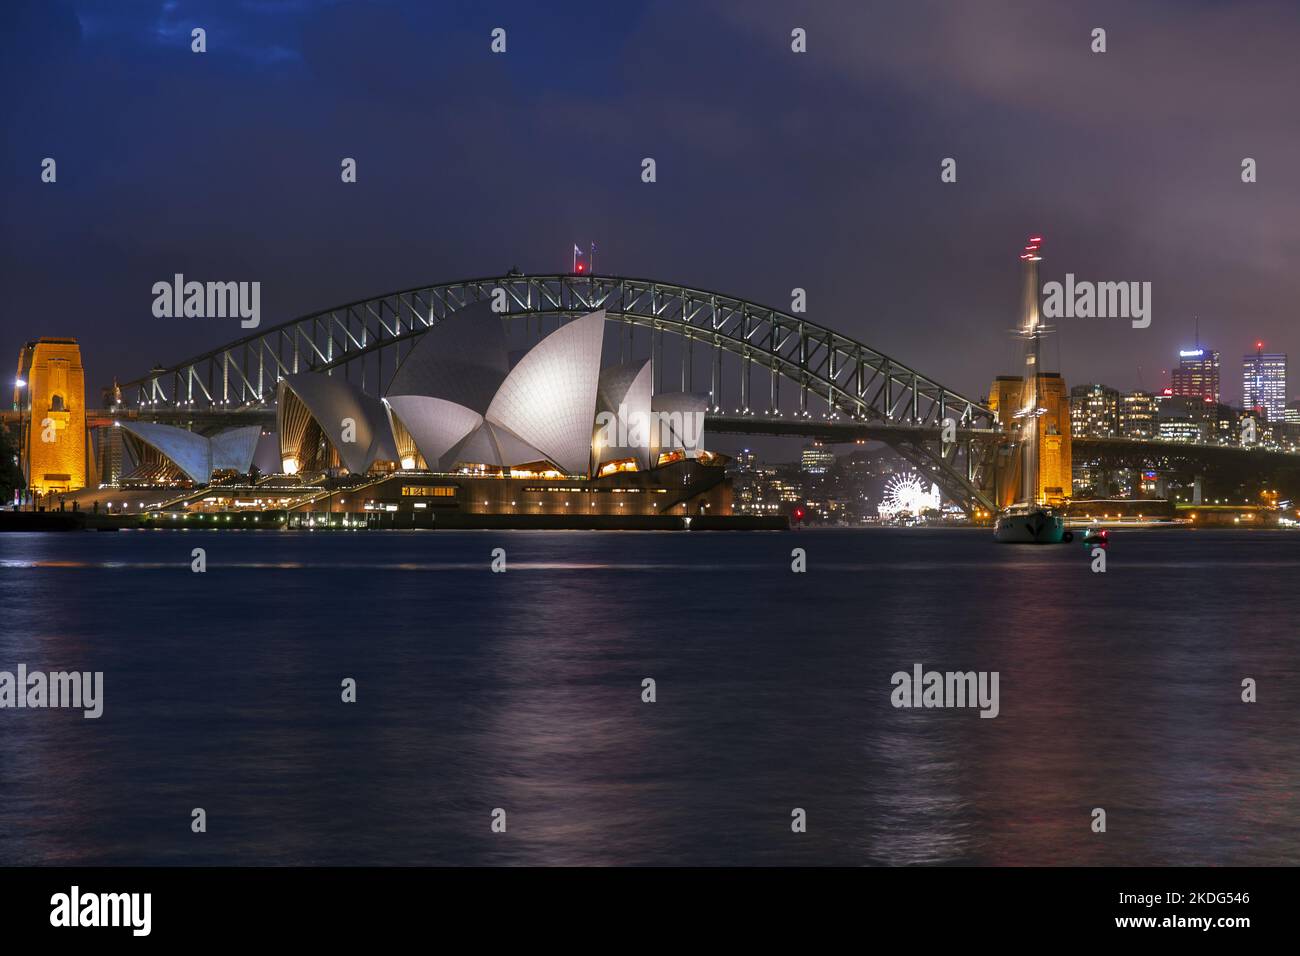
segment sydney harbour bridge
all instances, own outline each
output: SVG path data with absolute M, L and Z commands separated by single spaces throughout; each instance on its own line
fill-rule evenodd
M 117 412 L 148 420 L 211 426 L 272 419 L 276 383 L 281 376 L 308 371 L 345 375 L 368 393 L 380 396 L 419 337 L 451 313 L 486 299 L 523 338 L 536 338 L 566 319 L 603 309 L 615 329 L 621 359 L 652 355 L 659 391 L 676 388 L 708 395 L 707 431 L 819 437 L 832 425 L 838 441 L 880 440 L 933 478 L 951 499 L 967 507 L 992 508 L 987 475 L 997 445 L 1006 440 L 990 409 L 863 343 L 797 315 L 727 295 L 649 279 L 572 274 L 511 274 L 423 286 L 344 304 L 263 329 L 205 353 L 120 384 L 108 401 Z
M 946 497 L 969 512 L 997 510 L 998 454 L 1006 455 L 1014 439 L 989 406 L 943 385 L 915 368 L 804 316 L 728 295 L 651 279 L 579 274 L 524 274 L 513 270 L 505 275 L 426 285 L 351 302 L 262 329 L 207 352 L 122 383 L 105 399 L 112 415 L 209 429 L 243 423 L 273 423 L 276 385 L 280 377 L 305 371 L 342 375 L 368 393 L 380 397 L 418 338 L 456 311 L 488 299 L 522 345 L 536 340 L 569 319 L 604 308 L 622 361 L 652 357 L 657 389 L 708 394 L 707 432 L 809 437 L 829 442 L 881 441 L 937 483 Z M 1195 457 L 1197 450 L 1155 440 L 1114 439 L 1098 450 L 1138 460 L 1160 454 Z M 1246 449 L 1205 448 L 1205 454 L 1241 456 Z

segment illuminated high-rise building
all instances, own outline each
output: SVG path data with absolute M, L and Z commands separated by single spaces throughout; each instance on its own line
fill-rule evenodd
M 1214 434 L 1214 416 L 1218 405 L 1202 398 L 1173 396 L 1161 401 L 1158 413 L 1156 437 L 1166 441 L 1205 443 L 1210 441 Z
M 820 443 L 815 443 L 804 447 L 801 457 L 801 470 L 808 474 L 825 474 L 834 466 L 836 458 L 833 452 Z
M 1192 349 L 1184 349 L 1179 352 L 1179 367 L 1171 371 L 1171 393 L 1173 397 L 1188 398 L 1207 398 L 1216 403 L 1220 400 L 1220 352 L 1207 349 L 1198 346 Z
M 1101 384 L 1086 384 L 1073 387 L 1070 391 L 1070 409 L 1073 435 L 1077 437 L 1113 437 L 1119 433 L 1119 414 L 1120 394 L 1117 390 Z
M 1263 410 L 1271 423 L 1283 420 L 1286 404 L 1286 377 L 1287 355 L 1283 353 L 1264 353 L 1263 343 L 1259 342 L 1255 353 L 1243 356 L 1243 406 L 1249 410 Z
M 1122 396 L 1119 403 L 1119 434 L 1123 437 L 1139 439 L 1150 439 L 1156 434 L 1157 428 L 1158 404 L 1155 396 L 1149 392 L 1135 391 Z

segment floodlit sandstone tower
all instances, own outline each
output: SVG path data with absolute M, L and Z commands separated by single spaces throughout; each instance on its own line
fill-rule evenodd
M 1004 444 L 999 447 L 993 472 L 993 486 L 990 490 L 999 509 L 1006 509 L 1015 502 L 1022 482 L 1022 461 L 1018 446 L 1013 444 Z M 990 389 L 987 402 L 990 409 L 996 413 L 999 425 L 1007 434 L 1015 434 L 1020 426 L 1016 414 L 1020 407 L 1024 380 L 1020 375 L 1002 375 L 996 377 Z
M 1041 372 L 1036 377 L 1035 389 L 1038 405 L 1043 411 L 1039 413 L 1037 442 L 1038 462 L 1037 501 L 1055 506 L 1072 496 L 1072 446 L 1069 398 L 1063 378 L 1057 372 Z M 1022 376 L 998 376 L 993 382 L 988 399 L 989 408 L 997 413 L 999 424 L 1013 434 L 1019 425 L 1017 413 L 1023 406 L 1026 390 Z M 1010 453 L 1015 449 L 1009 448 L 997 458 L 995 495 L 999 507 L 1006 508 L 1021 498 L 1024 485 L 1023 456 Z
M 1040 407 L 1044 409 L 1039 420 L 1039 493 L 1041 500 L 1057 506 L 1064 500 L 1072 497 L 1072 444 L 1069 396 L 1064 380 L 1058 372 L 1039 372 L 1037 390 Z
M 20 351 L 14 395 L 15 406 L 21 413 L 21 465 L 28 487 L 40 493 L 73 491 L 85 486 L 87 473 L 84 375 L 79 347 L 74 338 L 41 338 L 25 345 Z

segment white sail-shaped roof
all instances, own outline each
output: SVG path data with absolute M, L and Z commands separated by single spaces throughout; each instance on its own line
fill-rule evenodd
M 569 474 L 586 474 L 590 467 L 592 428 L 594 420 L 606 313 L 601 310 L 572 321 L 551 333 L 525 355 L 509 374 L 492 400 L 485 416 L 490 423 L 503 425 Z
M 652 399 L 652 408 L 655 413 L 656 427 L 652 436 L 652 452 L 656 460 L 660 453 L 672 450 L 683 450 L 688 458 L 695 458 L 703 447 L 703 422 L 708 403 L 707 396 L 681 392 L 655 394 Z
M 299 373 L 286 376 L 280 383 L 281 389 L 289 389 L 307 409 L 325 436 L 338 452 L 340 459 L 349 472 L 363 475 L 376 460 L 396 461 L 398 456 L 385 410 L 379 400 L 365 394 L 343 378 L 317 373 Z M 278 413 L 282 417 L 286 410 L 285 396 L 281 390 Z M 353 441 L 344 441 L 345 433 L 350 433 Z
M 146 422 L 124 422 L 121 428 L 154 449 L 196 483 L 207 483 L 214 471 L 233 470 L 243 475 L 249 472 L 262 429 L 256 425 L 228 429 L 209 438 L 178 427 Z
M 402 362 L 387 391 L 385 400 L 391 413 L 410 436 L 428 466 L 435 467 L 450 449 L 482 424 L 484 414 L 510 369 L 504 327 L 488 301 L 474 303 L 444 318 L 420 337 L 415 347 Z
M 439 398 L 465 407 L 483 415 L 510 370 L 504 326 L 499 316 L 491 310 L 489 301 L 471 304 L 449 315 L 420 336 L 415 346 L 402 362 L 385 394 L 387 398 L 409 395 Z M 403 422 L 411 429 L 412 423 L 403 417 Z
M 390 395 L 386 401 L 393 416 L 405 427 L 428 466 L 434 468 L 453 446 L 482 424 L 482 415 L 468 407 L 440 398 L 421 395 Z
M 486 420 L 443 456 L 439 467 L 450 472 L 461 465 L 483 465 L 506 469 L 532 463 L 550 460 L 546 454 L 529 444 L 505 427 Z
M 260 425 L 252 425 L 227 430 L 210 437 L 211 461 L 211 471 L 233 470 L 240 474 L 247 474 L 251 467 L 262 430 Z
M 653 367 L 650 359 L 643 361 L 611 366 L 600 372 L 596 411 L 597 419 L 593 442 L 594 465 L 598 468 L 603 462 L 635 458 L 642 469 L 650 467 L 651 418 L 653 386 Z M 613 416 L 613 422 L 607 421 L 606 415 Z
M 188 478 L 197 483 L 207 483 L 211 477 L 213 468 L 210 442 L 207 438 L 182 428 L 154 423 L 128 421 L 121 424 L 122 428 L 153 448 L 183 472 Z

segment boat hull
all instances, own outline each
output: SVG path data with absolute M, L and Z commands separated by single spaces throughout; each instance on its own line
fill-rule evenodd
M 1062 517 L 1040 510 L 1031 512 L 1004 515 L 999 518 L 995 531 L 995 540 L 1002 543 L 1047 544 L 1062 543 L 1065 539 L 1064 521 Z

